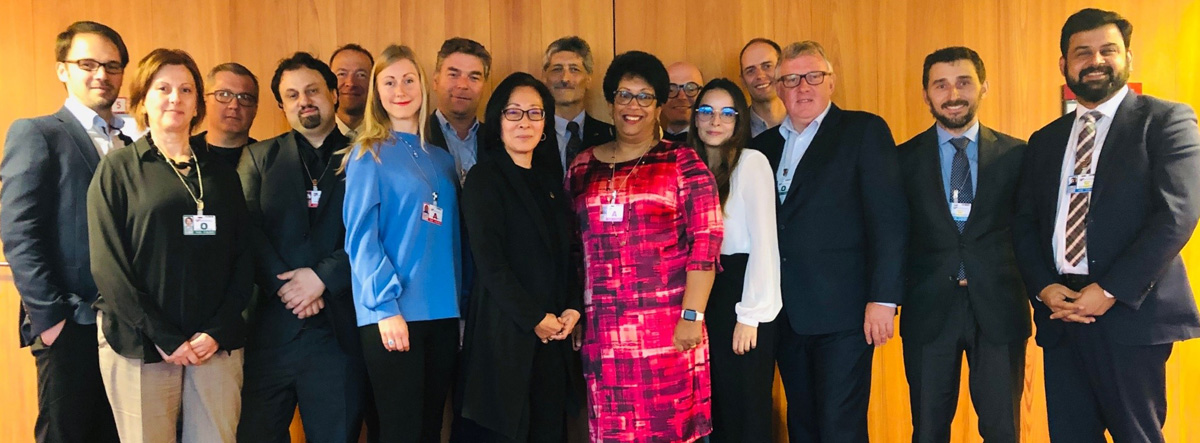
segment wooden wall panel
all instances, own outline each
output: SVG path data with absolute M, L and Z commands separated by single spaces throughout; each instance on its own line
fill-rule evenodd
M 1145 92 L 1200 107 L 1200 52 L 1193 42 L 1200 41 L 1200 3 L 1192 1 L 1157 2 L 1153 7 L 1132 0 L 1043 2 L 1028 0 L 982 0 L 974 2 L 892 1 L 859 0 L 831 2 L 693 0 L 686 2 L 687 12 L 679 15 L 676 2 L 660 2 L 654 8 L 632 0 L 616 0 L 616 54 L 633 48 L 657 54 L 666 64 L 683 58 L 699 66 L 707 79 L 723 76 L 738 79 L 737 52 L 749 38 L 765 36 L 782 43 L 811 39 L 823 43 L 837 73 L 834 101 L 844 108 L 868 110 L 885 117 L 899 143 L 928 128 L 933 122 L 921 97 L 921 65 L 926 54 L 944 46 L 965 45 L 979 51 L 987 66 L 990 91 L 979 112 L 985 124 L 1024 139 L 1060 114 L 1062 77 L 1057 68 L 1059 31 L 1065 18 L 1083 6 L 1118 10 L 1135 24 L 1133 81 L 1144 82 Z M 876 350 L 869 417 L 871 437 L 876 441 L 906 441 L 911 431 L 907 389 L 899 342 Z M 1200 366 L 1200 342 L 1178 344 L 1168 367 L 1170 414 L 1166 425 L 1167 441 L 1200 441 L 1196 417 L 1200 417 L 1200 383 L 1193 374 Z M 1041 349 L 1031 343 L 1028 349 L 1022 427 L 1022 441 L 1047 441 Z M 979 442 L 978 420 L 964 394 L 953 426 L 955 442 Z M 1191 246 L 1184 252 L 1187 263 L 1200 263 L 1200 246 Z M 961 391 L 967 392 L 965 370 Z M 665 10 L 673 11 L 670 19 L 664 19 Z
M 601 91 L 602 77 L 614 54 L 633 49 L 652 51 L 666 63 L 687 59 L 700 67 L 707 80 L 720 76 L 739 80 L 737 53 L 746 40 L 762 36 L 785 42 L 812 39 L 824 44 L 838 74 L 834 101 L 844 108 L 869 110 L 885 117 L 899 143 L 933 123 L 920 94 L 921 63 L 926 54 L 943 46 L 964 45 L 977 49 L 987 63 L 990 91 L 979 113 L 987 125 L 1023 138 L 1059 114 L 1062 78 L 1057 69 L 1059 28 L 1067 15 L 1085 6 L 1115 9 L 1134 22 L 1134 81 L 1142 82 L 1147 93 L 1200 106 L 1200 1 L 1164 0 L 1151 5 L 1135 0 L 1068 0 L 1050 3 L 1034 0 L 982 0 L 967 2 L 920 0 L 849 0 L 833 2 L 782 0 L 585 0 L 566 2 L 543 0 L 302 0 L 294 2 L 203 0 L 176 4 L 144 0 L 62 0 L 56 1 L 8 0 L 0 4 L 0 56 L 25 69 L 0 70 L 0 134 L 17 118 L 53 112 L 62 105 L 64 91 L 54 74 L 53 37 L 72 21 L 83 19 L 102 21 L 121 32 L 131 52 L 132 64 L 157 46 L 186 49 L 204 70 L 224 61 L 241 61 L 260 77 L 260 110 L 252 135 L 262 140 L 288 129 L 268 87 L 277 60 L 301 49 L 326 60 L 341 43 L 357 42 L 376 53 L 389 43 L 409 44 L 431 76 L 437 51 L 445 37 L 462 36 L 482 42 L 493 54 L 493 72 L 484 96 L 507 74 L 520 69 L 539 76 L 545 45 L 559 37 L 576 33 L 591 43 L 597 65 L 587 107 L 600 118 L 610 119 Z M 0 441 L 29 441 L 36 407 L 33 362 L 26 350 L 15 348 L 16 295 L 6 271 L 0 271 L 0 397 L 7 401 L 0 409 Z M 899 342 L 876 350 L 869 420 L 873 441 L 907 441 L 911 426 Z M 1169 413 L 1166 429 L 1168 441 L 1200 441 L 1200 377 L 1200 340 L 1177 345 L 1167 368 Z M 1040 348 L 1029 346 L 1022 426 L 1023 441 L 1046 442 L 1045 407 Z M 980 442 L 970 402 L 964 394 L 954 426 L 954 442 Z M 1200 245 L 1193 243 L 1183 253 L 1194 275 L 1200 275 Z

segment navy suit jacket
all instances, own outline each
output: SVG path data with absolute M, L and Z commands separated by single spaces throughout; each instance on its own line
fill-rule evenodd
M 1016 191 L 1026 143 L 980 124 L 978 139 L 978 169 L 972 211 L 961 235 L 950 213 L 944 186 L 937 130 L 931 127 L 900 146 L 900 161 L 911 218 L 906 279 L 905 305 L 900 321 L 900 332 L 907 343 L 927 343 L 937 338 L 945 326 L 955 299 L 960 297 L 957 274 L 960 263 L 964 265 L 970 288 L 968 292 L 972 314 L 984 336 L 996 344 L 1027 340 L 1030 334 L 1030 313 L 1012 245 L 1012 221 L 1016 208 Z
M 95 324 L 95 314 L 91 306 L 99 294 L 91 273 L 88 239 L 86 193 L 100 159 L 94 144 L 73 114 L 64 107 L 54 114 L 12 122 L 5 141 L 3 161 L 0 165 L 0 237 L 21 301 L 18 324 L 22 346 L 29 346 L 43 331 L 68 318 L 78 324 Z M 127 145 L 133 142 L 121 136 Z
M 1089 327 L 1105 328 L 1112 341 L 1127 345 L 1163 344 L 1200 336 L 1200 320 L 1180 252 L 1192 235 L 1200 215 L 1200 132 L 1195 113 L 1188 106 L 1130 92 L 1118 106 L 1096 166 L 1095 183 L 1086 220 L 1089 279 L 1114 296 L 1118 302 Z M 1036 298 L 1044 287 L 1060 281 L 1052 242 L 1057 208 L 1061 166 L 1076 113 L 1068 113 L 1031 135 L 1020 184 L 1020 204 L 1013 228 L 1018 263 L 1034 310 L 1038 344 L 1044 347 L 1055 346 L 1068 323 L 1048 319 L 1052 311 Z
M 344 249 L 345 233 L 342 212 L 345 189 L 344 174 L 334 174 L 342 160 L 342 155 L 334 154 L 330 157 L 327 176 L 320 180 L 318 187 L 322 194 L 314 215 L 307 206 L 306 193 L 312 187 L 305 186 L 306 178 L 297 143 L 298 132 L 290 131 L 282 135 L 249 146 L 243 151 L 238 170 L 249 211 L 256 254 L 256 280 L 260 293 L 252 312 L 250 344 L 264 346 L 282 345 L 295 337 L 306 323 L 290 311 L 276 294 L 285 282 L 275 277 L 281 273 L 303 267 L 310 267 L 326 286 L 324 314 L 328 318 L 342 348 L 356 353 L 360 346 L 351 289 L 350 262 Z M 324 146 L 320 149 L 340 150 L 345 146 Z M 320 175 L 321 171 L 312 171 L 313 179 Z M 335 137 L 330 136 L 325 143 L 334 143 Z
M 885 121 L 877 115 L 859 111 L 845 111 L 833 105 L 795 171 L 795 176 L 784 203 L 777 208 L 777 224 L 781 262 L 781 281 L 784 309 L 794 332 L 798 334 L 822 334 L 862 329 L 866 304 L 870 302 L 901 303 L 904 289 L 903 274 L 908 232 L 908 212 L 894 139 Z M 762 133 L 751 142 L 752 146 L 765 154 L 774 170 L 778 171 L 785 141 L 777 126 Z

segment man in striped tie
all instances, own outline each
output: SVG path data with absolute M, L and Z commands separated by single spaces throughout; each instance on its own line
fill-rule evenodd
M 1017 260 L 1034 308 L 1038 344 L 1043 347 L 1050 437 L 1054 442 L 1104 442 L 1106 429 L 1116 442 L 1163 442 L 1162 426 L 1166 418 L 1165 365 L 1175 342 L 1200 336 L 1200 318 L 1180 254 L 1200 218 L 1200 130 L 1192 108 L 1132 92 L 1126 85 L 1132 71 L 1131 24 L 1114 12 L 1086 8 L 1069 17 L 1062 29 L 1060 69 L 1078 100 L 1078 108 L 1031 135 L 1023 168 L 1019 206 L 1013 229 Z

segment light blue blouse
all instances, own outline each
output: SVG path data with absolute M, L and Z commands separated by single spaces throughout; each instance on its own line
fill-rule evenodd
M 346 249 L 351 262 L 353 295 L 359 326 L 370 325 L 401 313 L 408 322 L 459 317 L 458 295 L 462 286 L 462 242 L 457 195 L 457 178 L 454 159 L 447 151 L 431 145 L 422 146 L 415 134 L 393 132 L 394 138 L 378 147 L 379 162 L 368 152 L 358 158 L 357 147 L 346 167 L 346 189 L 343 213 L 346 230 Z M 441 225 L 422 219 L 424 205 L 434 203 L 433 192 L 437 194 L 436 205 L 441 208 Z

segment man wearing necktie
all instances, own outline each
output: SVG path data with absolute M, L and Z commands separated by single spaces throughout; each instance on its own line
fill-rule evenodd
M 923 79 L 924 97 L 937 123 L 900 146 L 899 157 L 910 214 L 908 256 L 904 302 L 900 323 L 906 374 L 910 391 L 914 442 L 949 442 L 951 426 L 956 410 L 964 352 L 969 366 L 970 395 L 979 417 L 979 433 L 988 442 L 1018 442 L 1021 396 L 1023 388 L 1026 341 L 1031 333 L 1029 307 L 1013 255 L 1011 228 L 1021 163 L 1026 143 L 982 125 L 975 114 L 988 89 L 984 64 L 977 52 L 962 46 L 939 49 L 925 57 Z
M 558 151 L 554 153 L 535 150 L 535 164 L 557 169 L 560 177 L 564 176 L 567 168 L 578 153 L 588 148 L 609 142 L 615 136 L 613 126 L 597 119 L 586 113 L 586 95 L 594 68 L 594 64 L 590 46 L 585 40 L 576 36 L 567 36 L 554 41 L 547 48 L 544 57 L 542 80 L 551 91 L 555 101 L 555 131 Z M 557 154 L 557 159 L 549 158 L 549 154 Z
M 1132 69 L 1131 24 L 1114 12 L 1086 8 L 1068 18 L 1062 29 L 1060 69 L 1078 100 L 1078 108 L 1031 135 L 1019 191 L 1021 197 L 1013 231 L 1018 263 L 1034 308 L 1038 344 L 1043 347 L 1048 421 L 1051 440 L 1058 442 L 1104 442 L 1106 429 L 1115 442 L 1163 442 L 1162 426 L 1166 418 L 1165 365 L 1175 342 L 1200 336 L 1200 318 L 1180 254 L 1200 219 L 1200 135 L 1194 111 L 1188 106 L 1134 93 L 1126 85 Z

